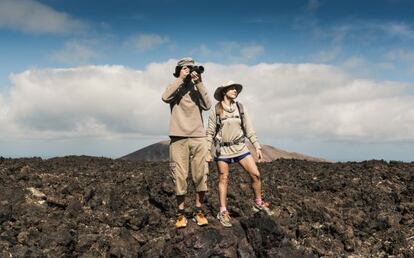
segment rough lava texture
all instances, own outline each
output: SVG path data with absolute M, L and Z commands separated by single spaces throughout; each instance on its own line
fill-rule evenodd
M 70 156 L 45 160 L 39 158 L 13 159 L 0 158 L 0 257 L 368 257 L 414 257 L 414 163 L 371 161 L 356 163 L 329 163 L 294 160 L 279 160 L 259 165 L 262 175 L 265 199 L 271 203 L 274 215 L 270 216 L 252 211 L 252 194 L 249 175 L 237 165 L 231 167 L 228 198 L 229 208 L 233 221 L 233 228 L 223 228 L 215 218 L 218 207 L 217 189 L 217 169 L 211 165 L 209 181 L 212 190 L 206 195 L 206 208 L 210 224 L 200 229 L 191 219 L 186 229 L 178 230 L 174 229 L 175 197 L 166 162 L 136 162 L 83 156 L 79 157 Z M 190 183 L 187 212 L 190 219 L 194 193 Z

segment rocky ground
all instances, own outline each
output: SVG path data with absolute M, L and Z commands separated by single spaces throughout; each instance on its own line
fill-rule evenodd
M 206 199 L 206 209 L 209 213 L 210 225 L 200 228 L 191 221 L 186 229 L 174 230 L 175 200 L 172 184 L 168 175 L 168 162 L 135 162 L 82 156 L 58 158 L 43 160 L 39 158 L 21 159 L 0 159 L 0 257 L 7 257 L 334 257 L 414 257 L 414 163 L 371 161 L 356 163 L 323 163 L 294 160 L 280 160 L 259 165 L 261 170 L 265 197 L 272 205 L 275 214 L 271 216 L 252 212 L 251 207 L 252 194 L 248 175 L 237 165 L 231 168 L 229 192 L 229 208 L 233 217 L 234 227 L 223 229 L 214 217 L 219 207 L 216 188 L 217 172 L 212 165 L 209 182 L 212 188 Z M 190 186 L 190 196 L 194 192 Z

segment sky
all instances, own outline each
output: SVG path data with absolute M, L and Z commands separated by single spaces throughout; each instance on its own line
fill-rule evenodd
M 161 101 L 161 93 L 174 79 L 172 73 L 179 58 L 190 56 L 206 68 L 202 77 L 211 97 L 218 86 L 230 79 L 245 86 L 237 100 L 244 103 L 261 143 L 285 150 L 337 161 L 357 161 L 375 159 L 414 161 L 414 2 L 409 0 L 343 1 L 327 0 L 267 1 L 191 1 L 159 0 L 145 1 L 119 0 L 115 1 L 95 0 L 0 0 L 0 157 L 39 157 L 46 158 L 69 155 L 87 155 L 117 158 L 159 141 L 168 139 L 169 106 Z M 204 113 L 205 123 L 208 113 Z

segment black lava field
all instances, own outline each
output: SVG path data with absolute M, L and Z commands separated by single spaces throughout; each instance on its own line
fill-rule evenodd
M 0 257 L 332 257 L 414 257 L 414 163 L 375 161 L 336 163 L 315 162 L 296 160 L 281 160 L 259 164 L 265 201 L 270 202 L 274 215 L 270 216 L 252 211 L 253 194 L 250 188 L 250 177 L 237 165 L 231 165 L 228 194 L 228 205 L 233 223 L 233 228 L 223 228 L 215 217 L 219 207 L 217 191 L 217 170 L 214 165 L 210 165 L 209 184 L 210 190 L 206 196 L 205 207 L 210 224 L 200 229 L 191 219 L 194 191 L 191 181 L 186 202 L 189 221 L 187 228 L 178 230 L 174 228 L 176 210 L 174 188 L 169 176 L 168 162 L 136 162 L 84 156 L 70 156 L 44 160 L 40 158 L 10 159 L 0 158 Z

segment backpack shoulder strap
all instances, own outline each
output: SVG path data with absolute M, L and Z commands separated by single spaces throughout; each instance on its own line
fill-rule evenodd
M 239 112 L 241 121 L 241 125 L 244 136 L 246 136 L 245 123 L 245 116 L 244 109 L 242 103 L 238 102 L 236 102 L 237 107 Z
M 221 103 L 217 103 L 216 107 L 215 105 L 216 121 L 216 127 L 215 134 L 213 138 L 217 135 L 221 128 L 222 123 L 219 111 L 218 110 L 218 105 Z

